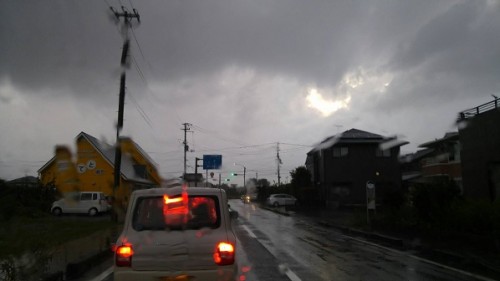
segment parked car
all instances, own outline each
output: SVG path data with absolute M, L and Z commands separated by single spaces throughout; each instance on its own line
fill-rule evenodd
M 124 222 L 123 230 L 114 246 L 115 256 L 114 281 L 133 280 L 236 280 L 237 266 L 235 259 L 236 243 L 236 238 L 231 225 L 229 208 L 226 193 L 222 190 L 218 189 L 194 187 L 175 187 L 171 188 L 159 188 L 134 191 L 131 196 Z
M 283 206 L 294 206 L 297 204 L 297 200 L 294 196 L 286 194 L 273 194 L 268 197 L 266 204 L 272 206 L 276 207 Z
M 86 192 L 81 192 L 69 193 L 65 194 L 64 198 L 53 202 L 51 209 L 51 213 L 57 216 L 63 214 L 84 214 L 86 213 L 91 216 L 106 212 L 110 210 L 110 205 L 109 205 L 105 195 L 101 192 L 91 191 Z

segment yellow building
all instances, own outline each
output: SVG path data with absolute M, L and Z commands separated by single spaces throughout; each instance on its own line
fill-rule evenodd
M 92 136 L 81 131 L 76 138 L 76 154 L 74 158 L 69 148 L 62 146 L 56 146 L 54 157 L 38 170 L 40 181 L 45 185 L 53 184 L 58 191 L 62 193 L 77 191 L 100 191 L 109 196 L 115 196 L 116 200 L 120 202 L 127 202 L 130 194 L 133 190 L 156 187 L 160 185 L 161 181 L 158 171 L 154 162 L 140 146 L 131 139 L 123 136 L 120 140 L 122 154 L 121 161 L 121 178 L 119 187 L 113 192 L 114 178 L 115 147 L 104 143 Z

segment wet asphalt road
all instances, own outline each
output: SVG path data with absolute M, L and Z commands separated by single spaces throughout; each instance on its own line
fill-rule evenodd
M 411 252 L 402 252 L 346 236 L 334 230 L 322 227 L 307 217 L 295 216 L 284 216 L 261 208 L 254 204 L 244 204 L 239 200 L 230 200 L 231 208 L 239 212 L 239 218 L 232 223 L 238 239 L 237 243 L 237 258 L 239 266 L 238 280 L 245 281 L 253 280 L 260 281 L 282 280 L 286 281 L 327 280 L 381 280 L 385 281 L 398 280 L 416 281 L 420 280 L 459 281 L 488 280 L 426 261 L 413 256 Z M 112 274 L 101 280 L 113 280 Z
M 260 208 L 253 204 L 245 204 L 237 200 L 230 200 L 231 207 L 239 212 L 239 219 L 235 225 L 235 229 L 252 267 L 258 280 L 367 280 L 469 280 L 482 280 L 455 270 L 444 268 L 415 257 L 411 252 L 402 252 L 379 246 L 346 236 L 334 230 L 325 228 L 305 217 L 293 216 L 288 217 Z M 289 268 L 283 276 L 283 268 Z

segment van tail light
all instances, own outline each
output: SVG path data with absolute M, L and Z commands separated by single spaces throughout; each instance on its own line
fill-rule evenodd
M 217 265 L 230 265 L 234 263 L 235 257 L 235 250 L 234 245 L 228 242 L 221 242 L 217 244 L 217 245 L 213 256 L 214 260 Z
M 121 267 L 130 267 L 131 263 L 132 257 L 134 253 L 132 248 L 131 245 L 124 245 L 117 247 L 115 253 L 115 262 L 116 266 Z

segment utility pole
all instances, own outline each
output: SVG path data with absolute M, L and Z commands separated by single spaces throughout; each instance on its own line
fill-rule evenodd
M 186 176 L 186 171 L 187 163 L 186 154 L 189 149 L 189 147 L 187 143 L 187 132 L 190 131 L 190 126 L 193 124 L 187 123 L 183 123 L 184 128 L 182 129 L 180 129 L 184 131 L 184 143 L 183 141 L 184 147 L 184 164 L 183 177 L 184 181 Z
M 110 8 L 118 22 L 123 18 L 122 31 L 124 39 L 121 58 L 121 63 L 122 71 L 120 79 L 119 104 L 116 138 L 116 144 L 114 168 L 114 178 L 113 197 L 116 197 L 116 189 L 120 187 L 121 164 L 120 132 L 123 127 L 124 104 L 125 100 L 125 92 L 126 70 L 129 66 L 128 58 L 128 54 L 130 46 L 130 41 L 128 35 L 128 29 L 133 26 L 131 24 L 133 19 L 136 19 L 139 24 L 140 22 L 140 17 L 137 10 L 133 9 L 133 12 L 128 12 L 122 5 L 122 12 L 117 11 L 111 7 Z
M 279 145 L 279 141 L 277 144 L 277 161 L 276 159 L 277 163 L 277 172 L 278 186 L 280 186 L 280 178 L 281 180 L 280 171 L 280 165 L 282 164 L 282 160 L 280 159 L 279 150 L 280 152 Z

